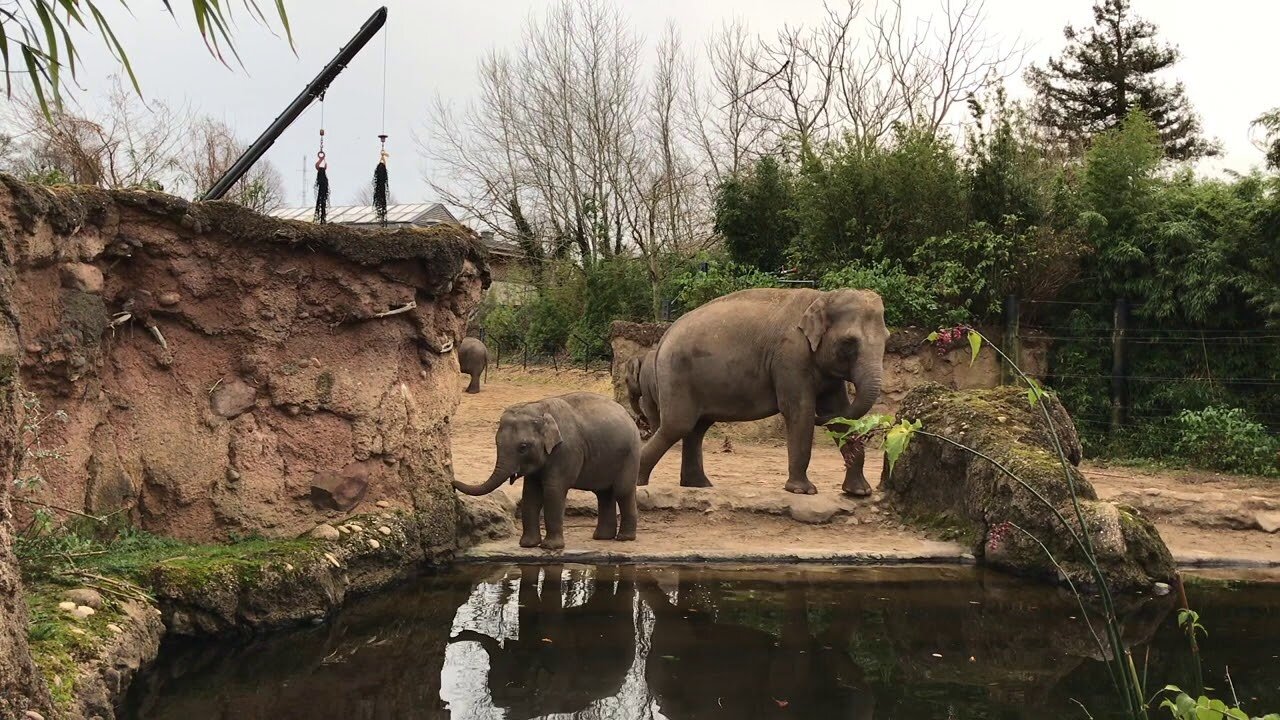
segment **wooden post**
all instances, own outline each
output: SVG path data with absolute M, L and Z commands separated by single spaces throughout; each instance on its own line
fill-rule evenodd
M 1017 296 L 1013 294 L 1008 294 L 1005 299 L 1004 306 L 1004 327 L 1003 352 L 1016 364 L 1021 367 L 1020 341 L 1019 337 L 1020 329 L 1020 308 Z M 1016 384 L 1017 375 L 1016 371 L 1005 363 L 1001 363 L 1001 384 Z
M 1128 389 L 1127 385 L 1128 363 L 1126 348 L 1126 339 L 1129 322 L 1129 305 L 1126 299 L 1121 298 L 1115 301 L 1112 342 L 1113 356 L 1111 380 L 1111 398 L 1110 433 L 1115 434 L 1127 423 L 1128 407 Z

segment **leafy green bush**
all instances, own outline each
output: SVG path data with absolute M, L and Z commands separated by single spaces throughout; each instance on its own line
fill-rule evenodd
M 1270 435 L 1263 425 L 1251 419 L 1244 410 L 1237 408 L 1210 407 L 1199 411 L 1184 411 L 1176 417 L 1181 433 L 1174 449 L 1177 454 L 1197 466 L 1219 470 L 1264 475 L 1274 475 L 1280 472 L 1276 457 L 1280 450 L 1280 440 Z
M 755 268 L 738 264 L 732 261 L 715 259 L 702 255 L 691 268 L 673 279 L 675 297 L 682 312 L 686 312 L 719 297 L 739 290 L 762 287 L 776 287 L 780 285 L 774 277 Z M 705 272 L 700 269 L 704 262 L 707 268 Z
M 825 290 L 848 288 L 873 290 L 881 296 L 884 302 L 886 324 L 892 327 L 912 326 L 931 327 L 961 324 L 969 319 L 963 309 L 942 307 L 928 280 L 907 274 L 901 267 L 886 260 L 874 265 L 852 263 L 836 270 L 825 273 L 820 280 L 820 287 Z

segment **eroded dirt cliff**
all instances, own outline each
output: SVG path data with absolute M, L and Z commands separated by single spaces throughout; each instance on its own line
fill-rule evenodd
M 27 494 L 40 502 L 128 521 L 149 531 L 197 542 L 249 535 L 276 537 L 296 535 L 335 515 L 381 502 L 415 512 L 427 552 L 447 551 L 454 537 L 455 501 L 450 490 L 449 418 L 458 401 L 457 363 L 453 348 L 489 280 L 483 247 L 470 231 L 456 226 L 374 232 L 270 219 L 226 202 L 192 203 L 158 193 L 72 188 L 41 189 L 0 176 L 0 241 L 17 277 L 6 305 L 21 319 L 19 373 L 45 417 L 62 410 L 67 421 L 42 424 L 40 446 L 61 456 L 28 461 L 26 473 L 43 479 Z

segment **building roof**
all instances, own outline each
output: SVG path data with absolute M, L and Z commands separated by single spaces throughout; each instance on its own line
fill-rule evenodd
M 460 224 L 457 218 L 441 203 L 420 203 L 388 205 L 387 224 L 403 224 L 424 226 L 446 223 Z M 329 223 L 348 225 L 379 225 L 374 206 L 329 206 L 327 213 L 327 219 Z M 312 221 L 315 214 L 315 207 L 280 207 L 267 212 L 269 216 L 291 220 Z
M 419 203 L 388 205 L 387 225 L 410 225 L 422 227 L 445 223 L 462 224 L 442 203 Z M 328 223 L 362 227 L 379 227 L 374 206 L 330 206 L 327 211 Z M 496 236 L 490 231 L 479 233 L 489 252 L 499 255 L 520 258 L 524 255 L 515 244 Z M 309 207 L 281 207 L 270 210 L 267 214 L 275 218 L 313 222 L 316 208 Z

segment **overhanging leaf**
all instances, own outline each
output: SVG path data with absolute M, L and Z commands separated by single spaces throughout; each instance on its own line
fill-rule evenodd
M 968 334 L 968 340 L 971 351 L 971 367 L 978 357 L 982 344 L 982 338 L 981 334 L 971 329 Z

